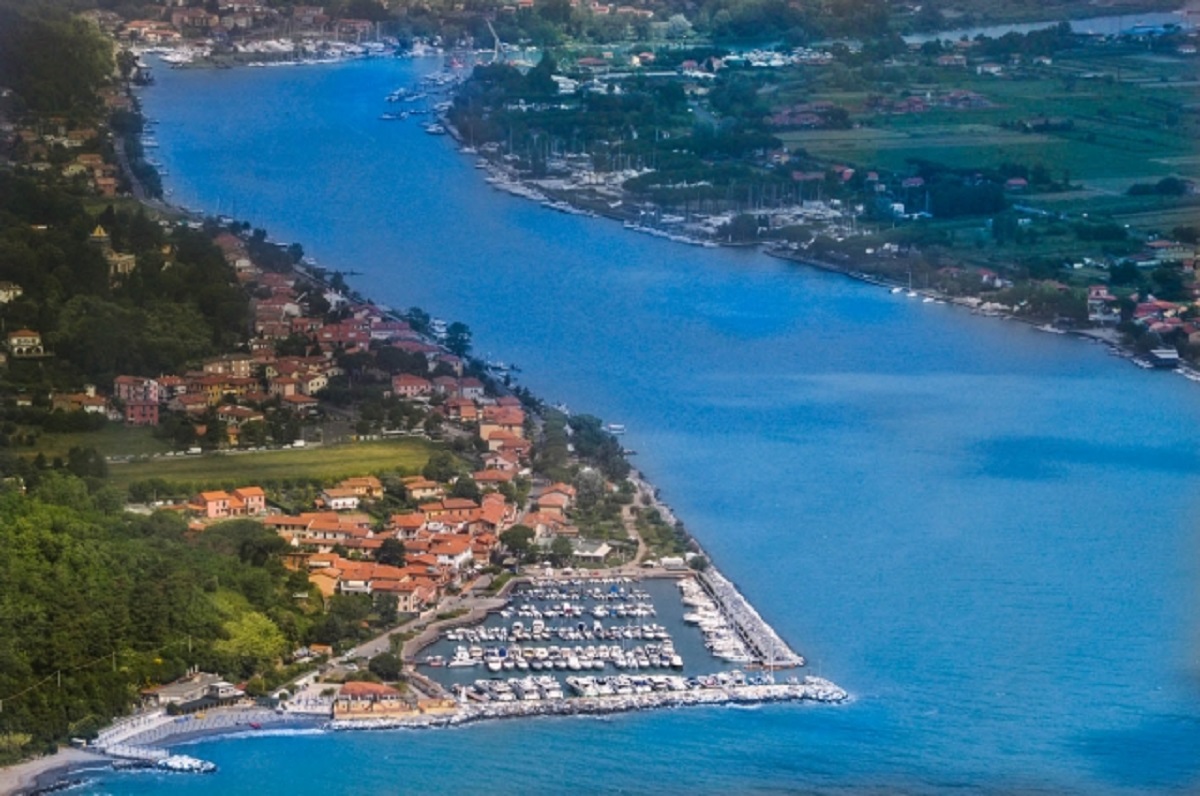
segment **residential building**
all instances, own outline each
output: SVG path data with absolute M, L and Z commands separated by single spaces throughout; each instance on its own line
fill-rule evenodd
M 32 358 L 41 357 L 45 355 L 40 333 L 27 329 L 21 329 L 7 334 L 7 343 L 10 354 L 15 358 Z
M 429 380 L 412 374 L 402 373 L 392 377 L 392 392 L 398 397 L 411 399 L 432 396 L 433 386 Z

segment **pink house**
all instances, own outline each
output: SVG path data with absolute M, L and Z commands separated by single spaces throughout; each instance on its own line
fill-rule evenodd
M 202 492 L 192 500 L 191 507 L 206 519 L 219 519 L 232 517 L 263 514 L 266 510 L 265 493 L 260 487 L 252 486 L 234 489 L 232 494 L 224 491 L 216 491 Z
M 411 374 L 399 374 L 392 377 L 392 392 L 399 397 L 410 398 L 431 396 L 433 389 L 432 383 L 427 379 Z

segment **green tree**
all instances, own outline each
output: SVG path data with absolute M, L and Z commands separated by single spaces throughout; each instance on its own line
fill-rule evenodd
M 450 491 L 450 497 L 468 499 L 478 502 L 481 497 L 481 492 L 475 480 L 469 476 L 465 475 L 461 475 L 455 481 Z
M 528 526 L 521 524 L 517 524 L 502 532 L 499 537 L 502 544 L 514 554 L 520 558 L 524 558 L 530 551 L 535 534 L 534 530 Z
M 402 664 L 399 658 L 390 652 L 385 652 L 371 658 L 368 663 L 368 670 L 385 681 L 395 682 L 401 678 L 402 672 Z
M 442 483 L 449 482 L 459 470 L 459 462 L 453 455 L 446 451 L 439 450 L 432 453 L 422 471 L 423 476 L 428 479 Z
M 444 344 L 449 351 L 460 357 L 466 357 L 472 348 L 472 334 L 468 326 L 460 322 L 453 322 L 447 328 Z
M 244 674 L 249 674 L 271 665 L 287 651 L 287 639 L 267 616 L 255 611 L 250 611 L 235 619 L 226 622 L 222 627 L 227 637 L 214 642 L 214 652 L 235 662 Z
M 376 558 L 379 563 L 392 566 L 401 567 L 405 566 L 405 549 L 403 544 L 400 540 L 393 537 L 385 539 L 376 554 Z
M 94 26 L 49 3 L 27 4 L 6 3 L 0 6 L 0 84 L 13 88 L 33 110 L 65 113 L 85 109 L 95 109 L 98 105 L 98 90 L 106 81 L 114 66 L 111 44 Z
M 573 546 L 570 540 L 562 536 L 556 536 L 550 546 L 550 552 L 556 566 L 562 566 L 569 562 L 573 556 L 574 552 Z

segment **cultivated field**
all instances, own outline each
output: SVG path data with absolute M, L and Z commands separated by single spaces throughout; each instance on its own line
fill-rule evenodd
M 861 169 L 912 170 L 914 160 L 928 160 L 958 169 L 983 169 L 1008 164 L 1047 166 L 1055 180 L 1067 176 L 1073 184 L 1106 194 L 1122 194 L 1135 182 L 1154 182 L 1168 175 L 1200 179 L 1200 149 L 1197 145 L 1198 67 L 1194 59 L 1129 51 L 1117 52 L 1083 50 L 1047 65 L 1011 67 L 999 78 L 960 68 L 924 68 L 907 74 L 909 80 L 879 84 L 873 95 L 810 83 L 802 93 L 789 86 L 780 87 L 778 96 L 805 101 L 827 100 L 846 108 L 862 126 L 851 130 L 794 130 L 779 135 L 790 147 L 801 148 L 822 160 L 842 161 Z M 871 101 L 901 102 L 908 98 L 924 99 L 928 108 L 922 112 L 890 113 L 873 110 Z M 1021 133 L 1018 123 L 1043 117 L 1070 120 L 1063 130 Z M 975 92 L 983 101 L 979 107 L 943 107 L 942 97 L 954 90 Z
M 115 486 L 123 488 L 136 481 L 158 478 L 177 483 L 188 482 L 197 485 L 251 484 L 290 479 L 310 479 L 333 480 L 387 470 L 414 473 L 420 470 L 428 459 L 432 446 L 427 440 L 407 438 L 353 443 L 334 446 L 255 452 L 236 452 L 198 456 L 159 457 L 148 460 L 111 464 L 110 479 Z

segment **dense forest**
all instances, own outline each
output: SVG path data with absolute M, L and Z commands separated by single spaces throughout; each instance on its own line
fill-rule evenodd
M 118 374 L 153 375 L 180 370 L 187 362 L 230 348 L 245 339 L 249 299 L 237 285 L 232 270 L 205 231 L 179 227 L 166 230 L 141 211 L 104 210 L 97 218 L 89 214 L 80 199 L 68 191 L 12 174 L 0 173 L 0 278 L 21 285 L 25 293 L 5 307 L 5 321 L 10 329 L 27 327 L 41 332 L 55 358 L 34 363 L 14 362 L 8 377 L 16 386 L 76 389 L 84 382 L 107 384 Z M 98 223 L 109 236 L 108 248 L 137 257 L 137 268 L 126 276 L 113 277 L 102 245 L 91 237 Z
M 92 25 L 67 13 L 63 4 L 54 4 L 32 0 L 0 0 L 0 85 L 12 89 L 31 110 L 75 117 L 95 113 L 99 106 L 97 91 L 105 83 L 113 69 L 112 46 Z
M 234 521 L 209 528 L 204 534 L 189 535 L 181 517 L 162 513 L 147 517 L 123 513 L 121 497 L 107 487 L 90 492 L 85 481 L 63 473 L 46 474 L 27 497 L 13 489 L 0 495 L 0 701 L 0 765 L 71 736 L 85 736 L 128 707 L 140 687 L 175 679 L 193 665 L 240 680 L 272 666 L 326 623 L 319 594 L 310 597 L 306 574 L 285 571 L 279 557 L 285 542 L 256 522 Z

